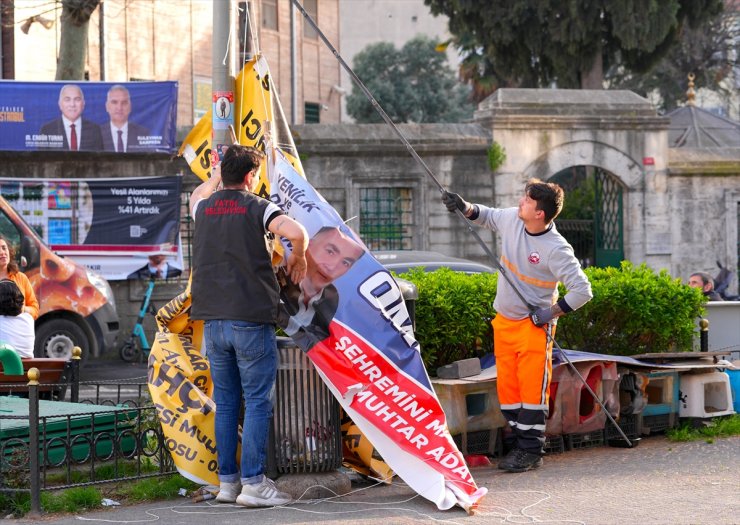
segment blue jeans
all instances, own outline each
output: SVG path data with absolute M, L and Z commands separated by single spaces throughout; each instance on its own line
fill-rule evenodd
M 272 416 L 272 404 L 278 359 L 274 326 L 235 320 L 211 320 L 205 322 L 205 333 L 206 355 L 209 361 L 214 388 L 213 397 L 216 405 L 215 434 L 220 481 L 250 483 L 261 481 L 270 421 Z M 243 394 L 245 409 L 242 430 L 241 469 L 237 469 L 236 458 L 238 435 L 238 420 Z

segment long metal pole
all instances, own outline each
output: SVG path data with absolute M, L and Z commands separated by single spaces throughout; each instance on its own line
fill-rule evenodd
M 214 148 L 219 144 L 230 144 L 229 121 L 233 126 L 233 82 L 230 77 L 231 47 L 229 43 L 229 38 L 231 26 L 231 0 L 215 0 L 213 4 L 212 63 L 212 121 L 213 137 L 212 144 Z M 231 94 L 231 107 L 228 107 L 229 94 Z
M 296 25 L 295 10 L 292 4 L 290 7 L 290 52 L 291 74 L 290 80 L 291 82 L 291 125 L 297 125 L 297 120 L 298 89 L 297 82 L 297 55 L 296 50 L 297 44 Z
M 106 62 L 105 57 L 106 53 L 105 32 L 105 15 L 104 2 L 100 2 L 98 9 L 99 9 L 99 54 L 100 76 L 101 81 L 106 81 Z
M 290 0 L 300 10 L 306 20 L 315 30 L 321 39 L 334 55 L 356 84 L 363 92 L 384 121 L 391 127 L 401 140 L 411 155 L 422 167 L 438 188 L 441 194 L 445 193 L 445 189 L 434 175 L 430 169 L 417 153 L 395 124 L 386 113 L 364 84 L 340 55 L 336 49 L 327 38 L 314 21 L 297 0 Z M 468 220 L 460 210 L 456 210 L 456 214 L 464 220 L 469 231 L 484 250 L 500 274 L 509 284 L 531 313 L 537 309 L 530 303 L 526 299 L 486 244 L 472 227 L 472 223 Z M 550 334 L 545 326 L 544 330 L 550 340 L 583 383 L 618 431 L 631 448 L 632 444 L 606 408 L 603 402 L 590 387 L 559 345 Z
M 328 48 L 362 91 L 382 118 L 393 130 L 405 146 L 410 155 L 414 158 L 432 180 L 439 190 L 440 194 L 444 194 L 446 190 L 441 184 L 430 169 L 417 153 L 399 129 L 373 96 L 368 89 L 342 57 L 298 1 L 290 0 L 300 10 L 307 22 L 311 25 Z M 457 215 L 466 223 L 468 229 L 502 276 L 511 284 L 514 291 L 530 311 L 535 311 L 534 306 L 529 303 L 509 278 L 506 272 L 488 246 L 481 238 L 461 211 L 456 210 Z

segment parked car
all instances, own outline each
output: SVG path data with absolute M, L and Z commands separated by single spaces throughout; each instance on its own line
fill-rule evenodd
M 388 270 L 399 274 L 407 272 L 414 268 L 422 268 L 426 271 L 432 271 L 445 267 L 470 274 L 477 273 L 495 273 L 494 269 L 487 265 L 464 259 L 448 256 L 437 252 L 409 250 L 393 250 L 391 251 L 377 251 L 373 253 L 377 260 Z M 415 284 L 410 281 L 401 278 L 395 277 L 401 291 L 415 330 L 415 302 L 418 298 L 418 290 Z
M 402 250 L 394 250 L 390 251 L 378 251 L 373 253 L 377 260 L 387 269 L 399 274 L 407 272 L 413 268 L 422 267 L 427 271 L 433 271 L 443 267 L 451 268 L 451 270 L 464 272 L 469 274 L 474 273 L 495 273 L 496 271 L 493 267 L 480 263 L 460 258 L 448 256 L 440 253 L 428 251 Z
M 115 349 L 119 326 L 119 321 L 114 298 L 110 285 L 103 277 L 68 258 L 60 257 L 48 247 L 37 233 L 7 201 L 0 195 L 0 232 L 13 246 L 19 267 L 28 277 L 32 285 L 40 306 L 39 316 L 35 323 L 36 336 L 34 354 L 38 357 L 71 358 L 73 346 L 79 346 L 83 350 L 82 358 L 97 357 L 107 351 Z

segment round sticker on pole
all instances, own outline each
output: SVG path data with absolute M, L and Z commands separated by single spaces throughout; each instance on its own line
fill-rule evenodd
M 233 124 L 233 108 L 234 96 L 232 91 L 217 91 L 213 93 L 213 109 L 212 107 L 213 121 L 213 130 L 228 130 L 229 126 Z

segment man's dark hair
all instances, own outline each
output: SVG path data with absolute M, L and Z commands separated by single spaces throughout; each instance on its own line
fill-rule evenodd
M 22 313 L 25 302 L 23 294 L 17 284 L 11 280 L 7 279 L 0 280 L 0 315 L 11 316 L 16 316 Z
M 690 277 L 698 276 L 702 281 L 704 287 L 708 284 L 712 285 L 710 289 L 711 290 L 715 289 L 714 288 L 714 280 L 708 273 L 704 272 L 695 272 L 690 275 Z
M 230 145 L 227 150 L 221 162 L 221 176 L 225 187 L 242 183 L 247 173 L 259 166 L 265 157 L 264 153 L 253 147 L 237 145 Z
M 545 223 L 548 224 L 556 218 L 562 210 L 564 199 L 564 191 L 557 183 L 544 182 L 538 179 L 531 179 L 527 184 L 525 188 L 525 192 L 529 197 L 537 202 L 536 209 L 544 212 L 545 216 Z

